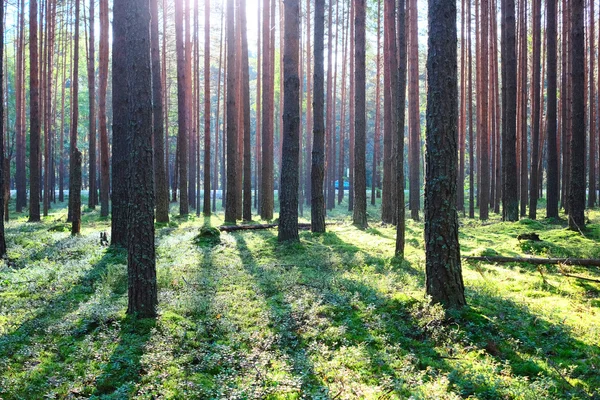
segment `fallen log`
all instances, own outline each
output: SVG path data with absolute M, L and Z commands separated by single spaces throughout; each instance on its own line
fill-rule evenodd
M 218 227 L 219 230 L 223 232 L 230 232 L 250 230 L 261 230 L 270 229 L 278 227 L 278 224 L 246 224 L 244 225 L 223 225 Z M 299 223 L 298 226 L 299 229 L 310 229 L 310 223 Z
M 469 261 L 480 261 L 492 263 L 527 263 L 537 265 L 551 264 L 554 265 L 560 264 L 590 267 L 600 267 L 600 259 L 586 259 L 564 258 L 545 258 L 523 257 L 486 256 L 463 256 L 462 258 Z

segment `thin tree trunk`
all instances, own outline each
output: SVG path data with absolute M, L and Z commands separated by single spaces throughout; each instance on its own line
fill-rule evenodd
M 399 52 L 397 103 L 397 125 L 396 130 L 397 140 L 396 169 L 397 175 L 396 179 L 397 201 L 397 219 L 396 232 L 395 255 L 400 258 L 404 258 L 405 236 L 405 206 L 404 183 L 405 178 L 404 173 L 404 135 L 405 113 L 406 86 L 407 74 L 407 57 L 405 15 L 405 0 L 398 1 L 397 22 L 397 32 Z
M 532 116 L 532 137 L 530 187 L 529 219 L 536 219 L 537 213 L 537 202 L 539 193 L 539 180 L 538 173 L 539 151 L 540 121 L 540 73 L 541 21 L 541 0 L 533 0 L 533 47 L 532 70 L 532 107 L 533 111 Z
M 108 40 L 109 36 L 109 17 L 108 0 L 100 0 L 99 6 L 100 20 L 99 69 L 99 94 L 98 109 L 100 142 L 101 150 L 100 154 L 101 164 L 101 187 L 100 194 L 101 216 L 104 217 L 108 216 L 109 210 L 109 195 L 110 189 L 109 166 L 109 149 L 107 124 L 106 103 L 108 76 L 109 48 Z
M 348 210 L 353 212 L 354 202 L 354 171 L 355 121 L 355 102 L 351 100 L 349 106 L 349 193 Z M 350 93 L 349 98 L 354 100 L 355 96 L 355 83 L 354 78 L 355 62 L 354 53 L 355 43 L 354 24 L 355 6 L 354 1 L 351 1 L 349 18 L 350 24 L 350 35 L 349 39 L 350 43 L 350 60 L 349 65 L 350 75 L 349 79 Z
M 245 0 L 240 0 L 240 12 L 241 32 L 241 62 L 242 72 L 241 76 L 242 80 L 241 84 L 242 94 L 242 104 L 244 132 L 243 145 L 243 215 L 242 219 L 245 221 L 251 221 L 252 217 L 252 195 L 251 184 L 252 180 L 251 171 L 251 132 L 250 109 L 249 65 L 248 58 L 248 48 L 246 14 L 246 4 Z
M 29 9 L 30 20 L 29 35 L 29 52 L 30 74 L 30 193 L 29 216 L 29 222 L 40 222 L 40 208 L 39 204 L 40 192 L 40 124 L 39 77 L 38 42 L 38 11 L 37 0 L 30 0 Z
M 465 5 L 466 1 L 462 0 L 461 5 L 461 26 L 460 47 L 461 51 L 460 60 L 460 98 L 459 121 L 459 162 L 457 188 L 457 211 L 465 212 L 464 203 L 465 159 L 466 122 L 466 54 L 465 31 L 465 27 L 466 9 Z
M 480 103 L 478 100 L 478 109 L 480 109 L 481 116 L 479 124 L 479 138 L 478 143 L 480 148 L 479 155 L 479 159 L 480 167 L 478 171 L 481 183 L 478 189 L 480 214 L 480 220 L 487 220 L 489 216 L 490 173 L 490 166 L 488 140 L 488 128 L 487 124 L 488 108 L 488 71 L 489 67 L 488 60 L 488 29 L 489 25 L 488 10 L 489 12 L 488 0 L 481 0 L 481 20 L 480 29 L 481 29 L 479 66 L 478 75 L 480 86 L 478 93 L 480 93 Z
M 381 133 L 380 119 L 381 115 L 380 87 L 381 77 L 381 0 L 377 0 L 377 39 L 376 62 L 376 80 L 375 99 L 376 105 L 375 120 L 374 144 L 372 169 L 371 200 L 371 204 L 376 205 L 376 191 L 378 187 L 378 173 L 380 161 L 379 156 L 380 151 Z M 398 10 L 402 9 L 404 12 L 404 7 L 399 6 Z M 402 194 L 404 194 L 404 189 L 402 186 Z M 404 126 L 402 126 L 402 130 L 404 131 Z
M 589 69 L 588 73 L 589 95 L 589 106 L 588 110 L 589 116 L 589 161 L 588 167 L 589 173 L 589 183 L 588 208 L 594 207 L 596 200 L 596 138 L 597 132 L 595 122 L 596 115 L 595 113 L 596 109 L 595 105 L 596 93 L 594 83 L 594 59 L 596 58 L 595 51 L 595 42 L 594 38 L 595 30 L 594 0 L 589 0 L 589 32 L 588 36 L 589 42 Z
M 152 111 L 153 123 L 154 175 L 156 199 L 156 221 L 163 223 L 169 222 L 169 199 L 168 186 L 166 182 L 164 140 L 164 122 L 162 77 L 160 58 L 158 16 L 158 0 L 150 0 L 151 22 L 151 46 L 152 84 L 153 113 Z
M 306 0 L 306 84 L 306 132 L 305 161 L 306 170 L 305 175 L 305 197 L 308 206 L 312 203 L 311 172 L 312 143 L 313 125 L 313 92 L 312 88 L 313 84 L 313 75 L 311 51 L 311 13 L 310 8 L 311 0 Z
M 261 158 L 262 162 L 261 179 L 261 198 L 260 213 L 262 220 L 273 220 L 274 193 L 273 182 L 274 184 L 273 163 L 273 121 L 274 81 L 272 68 L 274 53 L 273 49 L 274 45 L 271 35 L 271 31 L 275 29 L 271 21 L 271 4 L 269 0 L 263 0 L 262 38 L 263 54 L 262 65 L 262 138 L 262 149 Z
M 528 196 L 528 166 L 527 113 L 527 34 L 527 18 L 526 14 L 527 4 L 527 0 L 520 0 L 519 9 L 519 19 L 521 26 L 520 41 L 519 64 L 519 85 L 518 94 L 520 98 L 519 103 L 519 125 L 520 147 L 520 217 L 526 217 Z
M 210 199 L 211 181 L 211 125 L 211 114 L 210 83 L 210 0 L 205 0 L 204 17 L 204 29 L 205 27 L 204 36 L 204 172 L 203 203 L 203 216 L 211 216 L 211 203 Z
M 4 20 L 4 2 L 0 0 L 0 83 L 0 163 L 0 205 L 2 205 L 0 208 L 0 257 L 4 257 L 6 253 L 5 229 L 4 224 L 4 216 L 5 210 L 4 205 L 6 193 L 5 189 L 5 185 L 8 186 L 9 182 L 5 180 L 6 165 L 5 162 L 5 154 L 4 137 L 5 133 L 4 122 L 4 40 L 5 25 Z
M 419 100 L 419 81 L 418 58 L 418 19 L 417 0 L 409 0 L 409 53 L 409 114 L 409 143 L 410 147 L 409 156 L 409 201 L 411 214 L 411 218 L 415 221 L 419 221 L 420 199 L 420 169 L 421 159 L 420 155 L 421 149 L 420 121 Z
M 473 126 L 474 119 L 473 112 L 473 103 L 472 94 L 473 90 L 472 67 L 472 43 L 471 20 L 471 0 L 467 0 L 467 20 L 468 42 L 467 44 L 468 48 L 468 58 L 467 63 L 468 73 L 468 108 L 469 120 L 468 118 L 469 130 L 469 218 L 474 218 L 475 200 L 475 168 L 474 149 L 475 145 L 474 141 Z
M 184 10 L 183 0 L 175 0 L 175 25 L 176 41 L 177 63 L 177 91 L 178 113 L 178 126 L 177 147 L 179 184 L 180 194 L 180 215 L 187 215 L 189 211 L 188 194 L 188 184 L 187 186 L 188 173 L 187 169 L 188 163 L 188 130 L 187 87 L 186 64 L 186 44 L 183 30 Z
M 72 96 L 71 103 L 72 118 L 71 119 L 70 146 L 70 164 L 69 205 L 71 210 L 72 234 L 80 234 L 81 212 L 81 190 L 82 178 L 81 174 L 82 162 L 81 153 L 77 147 L 77 140 L 79 109 L 78 95 L 79 93 L 78 77 L 79 51 L 79 34 L 80 0 L 75 0 L 75 33 L 74 37 L 73 70 Z M 34 198 L 32 189 L 32 203 Z
M 89 0 L 89 39 L 88 62 L 88 79 L 89 111 L 89 137 L 88 141 L 89 147 L 89 161 L 88 184 L 89 188 L 88 207 L 94 210 L 97 203 L 96 174 L 96 110 L 95 64 L 95 0 Z
M 26 185 L 25 132 L 25 101 L 24 94 L 25 78 L 24 53 L 25 49 L 24 42 L 24 36 L 25 0 L 21 0 L 20 4 L 18 36 L 16 54 L 16 69 L 15 73 L 16 77 L 15 87 L 16 95 L 16 108 L 15 112 L 16 118 L 15 122 L 16 138 L 16 171 L 15 175 L 16 191 L 16 212 L 21 213 L 27 202 Z
M 547 42 L 547 112 L 547 139 L 548 143 L 547 154 L 548 169 L 547 190 L 547 218 L 558 218 L 558 162 L 557 139 L 557 39 L 556 16 L 556 0 L 548 0 L 547 5 L 547 30 L 546 34 Z

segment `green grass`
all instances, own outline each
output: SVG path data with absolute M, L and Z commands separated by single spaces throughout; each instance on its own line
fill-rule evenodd
M 406 260 L 393 258 L 395 229 L 376 222 L 379 208 L 369 207 L 370 226 L 365 232 L 354 228 L 344 203 L 327 216 L 335 222 L 324 235 L 301 231 L 299 244 L 279 245 L 276 230 L 217 234 L 207 227 L 223 224 L 223 212 L 209 218 L 172 216 L 170 224 L 157 225 L 157 273 L 159 289 L 159 317 L 155 320 L 140 320 L 125 316 L 127 297 L 126 253 L 101 246 L 99 232 L 110 231 L 110 222 L 99 217 L 99 211 L 84 210 L 82 236 L 70 237 L 64 204 L 58 204 L 41 224 L 26 224 L 26 216 L 13 214 L 6 228 L 10 262 L 0 265 L 0 399 L 76 398 L 279 399 L 426 399 L 571 399 L 600 398 L 600 283 L 564 277 L 557 266 L 463 264 L 468 308 L 447 315 L 439 306 L 431 306 L 424 294 L 423 222 L 407 221 Z M 496 216 L 485 222 L 461 218 L 460 238 L 463 255 L 497 254 L 600 258 L 600 211 L 591 211 L 585 237 L 567 230 L 565 221 L 527 220 L 505 224 Z M 600 272 L 568 266 L 568 273 L 600 280 Z M 542 242 L 518 242 L 517 234 L 537 231 Z

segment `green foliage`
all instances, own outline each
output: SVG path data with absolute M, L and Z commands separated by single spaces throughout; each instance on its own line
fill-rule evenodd
M 340 207 L 332 214 L 339 225 L 330 225 L 325 235 L 301 231 L 300 243 L 279 245 L 275 230 L 222 233 L 215 227 L 222 224 L 223 213 L 207 218 L 190 216 L 157 228 L 157 277 L 159 289 L 159 317 L 155 320 L 140 320 L 125 315 L 127 290 L 126 253 L 101 246 L 98 231 L 110 231 L 109 222 L 100 218 L 97 211 L 85 212 L 81 236 L 73 238 L 56 220 L 65 213 L 64 203 L 42 224 L 28 224 L 16 214 L 6 227 L 10 261 L 0 264 L 0 399 L 41 398 L 189 398 L 298 399 L 302 398 L 429 399 L 541 399 L 598 397 L 600 354 L 600 284 L 561 276 L 557 267 L 546 267 L 543 283 L 535 267 L 480 264 L 463 266 L 468 306 L 462 311 L 447 313 L 424 296 L 425 264 L 422 237 L 423 224 L 407 220 L 407 244 L 405 260 L 394 258 L 395 228 L 371 221 L 369 230 L 355 229 Z M 461 218 L 461 254 L 521 256 L 527 252 L 545 256 L 599 257 L 600 213 L 593 211 L 585 238 L 564 228 L 564 221 L 504 223 L 497 218 L 490 224 Z M 533 231 L 540 234 L 541 242 L 517 241 L 517 235 Z M 600 279 L 599 273 L 572 266 L 570 273 Z M 377 208 L 369 208 L 370 215 L 377 215 Z

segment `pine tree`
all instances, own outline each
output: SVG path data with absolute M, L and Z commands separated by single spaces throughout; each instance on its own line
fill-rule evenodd
M 29 222 L 37 222 L 41 221 L 39 200 L 40 198 L 40 142 L 40 97 L 38 43 L 38 5 L 37 0 L 30 0 L 29 9 L 30 20 L 29 29 L 29 37 L 30 89 L 30 189 Z
M 584 212 L 586 195 L 585 174 L 585 156 L 586 152 L 585 127 L 585 98 L 581 95 L 584 91 L 584 47 L 585 43 L 584 34 L 584 11 L 583 0 L 570 0 L 571 11 L 571 43 L 570 41 L 572 68 L 571 81 L 573 97 L 572 102 L 572 121 L 571 125 L 572 135 L 570 144 L 571 156 L 569 198 L 569 228 L 579 232 L 585 228 L 585 217 Z
M 148 0 L 127 0 L 127 5 L 118 11 L 127 10 L 126 43 L 126 52 L 127 86 L 134 101 L 128 103 L 127 112 L 128 138 L 131 145 L 131 152 L 129 157 L 128 182 L 130 197 L 128 228 L 128 313 L 143 317 L 156 317 L 157 291 L 155 260 L 154 227 L 154 198 L 152 132 L 152 75 L 150 53 L 150 6 Z
M 558 161 L 557 138 L 557 39 L 556 16 L 556 0 L 547 0 L 547 30 L 546 34 L 547 42 L 547 126 L 547 137 L 548 145 L 547 149 L 548 165 L 547 194 L 547 218 L 558 218 Z
M 354 21 L 355 27 L 355 69 L 354 71 L 355 77 L 354 81 L 356 94 L 354 99 L 356 116 L 355 126 L 354 175 L 355 184 L 354 195 L 353 223 L 360 228 L 364 230 L 367 226 L 366 201 L 366 92 L 366 82 L 365 78 L 366 68 L 365 41 L 366 28 L 365 24 L 366 14 L 366 0 L 356 0 Z
M 502 45 L 502 119 L 502 190 L 503 220 L 510 221 L 515 221 L 519 220 L 517 174 L 516 135 L 516 108 L 517 102 L 516 79 L 517 75 L 515 27 L 515 0 L 502 0 Z
M 6 194 L 4 188 L 10 184 L 5 180 L 6 169 L 5 160 L 4 138 L 5 134 L 3 120 L 4 122 L 4 101 L 0 101 L 0 206 L 0 257 L 3 258 L 6 254 L 6 249 L 4 218 L 5 209 L 4 204 Z M 4 21 L 4 2 L 0 0 L 0 60 L 4 60 L 4 34 L 5 30 Z M 4 63 L 0 61 L 0 94 L 4 94 Z
M 428 81 L 426 137 L 425 228 L 426 268 L 426 288 L 434 303 L 440 303 L 449 308 L 459 308 L 466 304 L 460 259 L 460 251 L 458 239 L 458 218 L 456 208 L 457 141 L 458 87 L 457 89 L 456 6 L 455 1 L 441 0 L 429 0 L 428 19 L 429 34 L 428 43 L 427 77 Z
M 300 138 L 300 79 L 298 75 L 299 65 L 300 19 L 299 0 L 286 0 L 284 4 L 285 16 L 284 38 L 285 42 L 284 53 L 284 93 L 282 163 L 280 194 L 280 216 L 278 234 L 278 241 L 298 241 L 298 202 Z
M 313 107 L 314 113 L 314 120 L 313 133 L 314 137 L 311 164 L 311 232 L 325 232 L 325 208 L 324 187 L 325 151 L 324 112 L 324 48 L 325 0 L 315 0 L 314 25 L 314 91 L 313 89 L 314 99 Z

